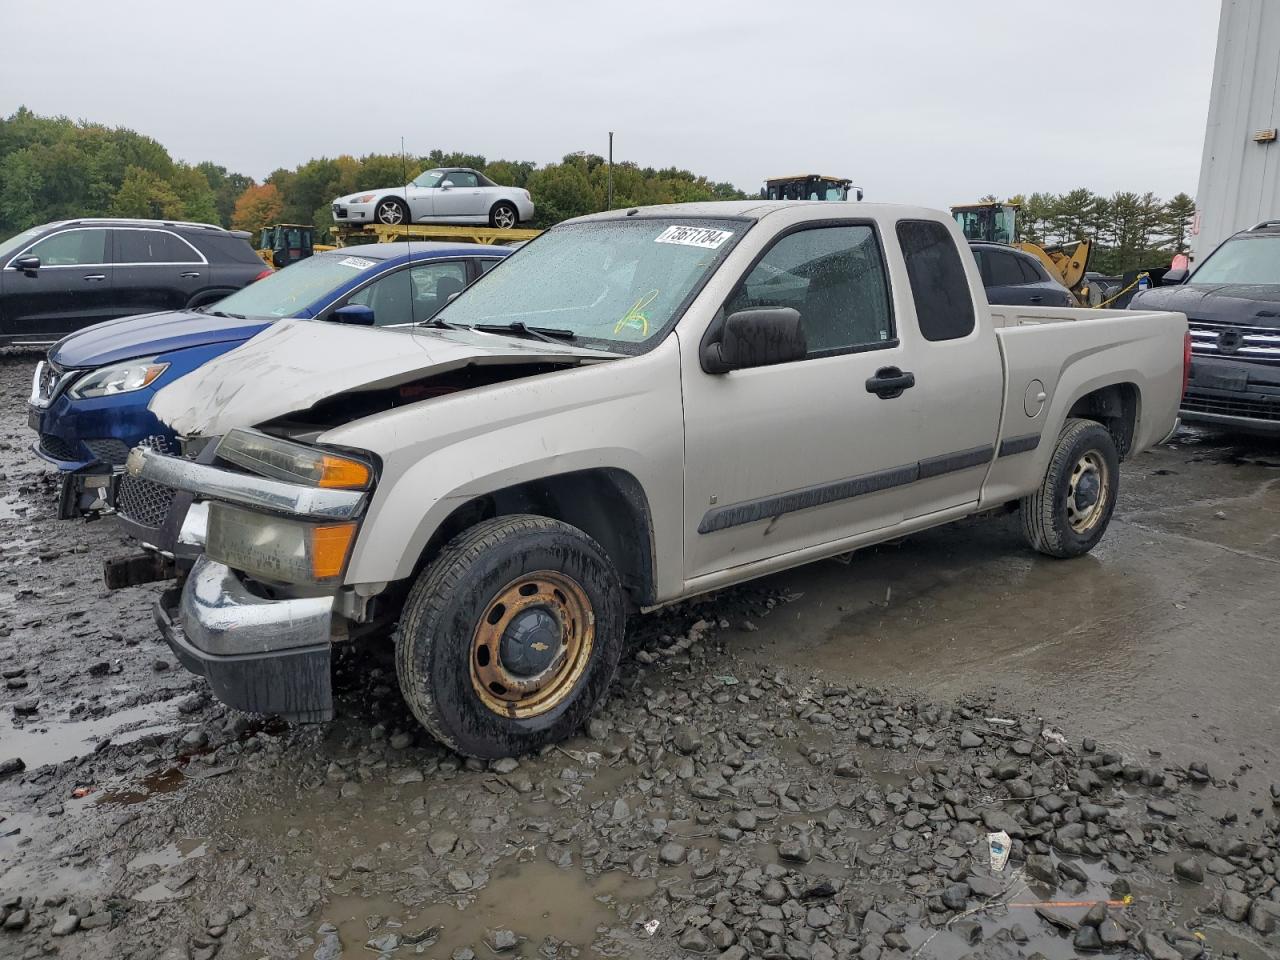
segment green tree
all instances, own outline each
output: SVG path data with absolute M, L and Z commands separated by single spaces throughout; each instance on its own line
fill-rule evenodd
M 149 219 L 182 219 L 185 215 L 183 202 L 171 184 L 154 172 L 141 167 L 134 166 L 127 169 L 124 179 L 113 200 L 111 212 L 114 216 Z
M 216 196 L 205 175 L 195 167 L 177 163 L 170 181 L 171 185 L 181 204 L 183 219 L 205 223 L 218 223 L 220 219 Z
M 1173 253 L 1186 253 L 1189 248 L 1188 239 L 1196 210 L 1195 200 L 1184 192 L 1179 192 L 1164 205 L 1164 221 L 1163 230 L 1168 238 Z

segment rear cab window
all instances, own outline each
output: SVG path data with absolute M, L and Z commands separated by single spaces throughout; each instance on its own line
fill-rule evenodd
M 964 338 L 975 330 L 976 320 L 972 292 L 953 238 L 947 227 L 935 221 L 919 220 L 902 220 L 897 223 L 896 230 L 905 262 L 920 331 L 925 340 L 936 342 Z

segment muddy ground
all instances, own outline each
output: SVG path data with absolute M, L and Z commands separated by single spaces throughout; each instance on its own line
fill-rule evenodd
M 24 409 L 34 357 L 0 359 L 0 802 L 0 957 L 452 957 L 683 957 L 888 958 L 1280 956 L 1280 708 L 1276 706 L 1280 445 L 1191 431 L 1124 466 L 1119 514 L 1092 556 L 1059 563 L 1028 553 L 1007 521 L 957 526 L 798 570 L 639 620 L 613 696 L 580 737 L 534 757 L 484 764 L 451 756 L 420 733 L 400 700 L 386 649 L 347 651 L 339 661 L 340 718 L 326 725 L 295 728 L 222 708 L 156 639 L 147 587 L 107 595 L 100 583 L 100 559 L 128 549 L 110 521 L 57 523 L 54 481 L 30 452 Z M 1008 865 L 993 871 L 986 834 L 1001 829 L 1014 838 Z

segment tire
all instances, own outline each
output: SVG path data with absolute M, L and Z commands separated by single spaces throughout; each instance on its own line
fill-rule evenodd
M 393 226 L 405 225 L 411 221 L 408 207 L 402 200 L 392 197 L 380 199 L 375 207 L 374 218 L 377 223 Z
M 1113 513 L 1119 488 L 1119 458 L 1112 435 L 1097 421 L 1073 418 L 1067 421 L 1060 433 L 1040 490 L 1020 500 L 1020 512 L 1023 535 L 1030 546 L 1042 554 L 1058 558 L 1076 557 L 1089 552 L 1103 536 Z
M 620 578 L 604 550 L 581 530 L 549 518 L 516 514 L 482 522 L 455 537 L 421 573 L 409 592 L 396 636 L 396 666 L 402 693 L 416 717 L 433 737 L 459 754 L 485 758 L 521 755 L 575 734 L 610 686 L 620 658 L 625 635 L 625 610 Z M 545 683 L 540 689 L 519 693 L 499 681 Z
M 490 212 L 489 219 L 491 227 L 503 229 L 513 229 L 519 225 L 519 214 L 517 208 L 509 202 L 503 201 L 494 205 Z

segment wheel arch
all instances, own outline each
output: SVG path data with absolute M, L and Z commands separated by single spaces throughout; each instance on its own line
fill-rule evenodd
M 1140 418 L 1141 406 L 1141 391 L 1136 383 L 1125 381 L 1094 388 L 1076 398 L 1067 411 L 1067 418 L 1080 418 L 1094 420 L 1102 424 L 1112 436 L 1121 460 L 1125 458 L 1132 447 Z
M 611 467 L 600 467 L 550 475 L 513 484 L 467 499 L 452 510 L 431 534 L 415 565 L 414 575 L 429 563 L 452 538 L 481 521 L 504 515 L 529 514 L 560 520 L 585 532 L 600 544 L 615 566 L 632 607 L 642 607 L 656 602 L 657 587 L 652 516 L 647 496 L 639 480 L 627 470 Z

